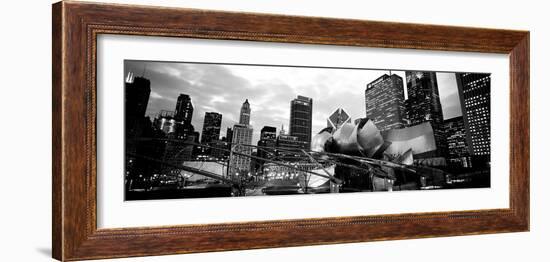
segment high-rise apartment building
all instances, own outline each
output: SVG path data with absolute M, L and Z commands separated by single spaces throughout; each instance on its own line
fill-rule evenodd
M 466 133 L 466 137 L 470 154 L 477 156 L 490 156 L 490 144 L 491 140 L 490 127 L 490 87 L 491 81 L 490 74 L 472 73 L 457 73 L 456 76 L 458 87 L 459 95 L 463 116 Z
M 291 105 L 290 110 L 290 135 L 297 137 L 299 141 L 305 142 L 303 147 L 309 150 L 312 136 L 312 119 L 313 103 L 312 99 L 304 96 L 298 96 L 297 98 L 292 100 L 290 104 Z
M 384 74 L 382 76 L 368 84 L 367 84 L 365 92 L 366 117 L 373 120 L 378 129 L 383 130 L 406 127 L 407 121 L 403 83 L 403 79 L 399 76 L 395 74 L 390 75 Z

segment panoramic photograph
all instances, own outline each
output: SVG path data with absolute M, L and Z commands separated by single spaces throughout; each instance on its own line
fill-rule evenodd
M 384 192 L 412 190 L 445 190 L 471 188 L 489 188 L 491 184 L 490 162 L 491 158 L 490 97 L 491 74 L 486 72 L 446 72 L 411 70 L 313 67 L 309 66 L 260 65 L 159 61 L 124 60 L 124 133 L 125 145 L 124 200 L 176 199 L 193 198 Z

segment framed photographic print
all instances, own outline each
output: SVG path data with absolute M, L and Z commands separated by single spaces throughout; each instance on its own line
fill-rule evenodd
M 60 260 L 92 259 L 415 238 L 525 231 L 529 231 L 529 32 L 505 30 L 242 13 L 74 2 L 54 3 L 53 8 L 53 257 Z

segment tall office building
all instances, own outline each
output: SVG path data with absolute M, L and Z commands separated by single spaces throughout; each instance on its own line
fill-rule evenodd
M 432 127 L 437 148 L 432 157 L 444 157 L 447 153 L 447 145 L 443 117 L 443 113 L 440 100 L 437 80 L 435 72 L 406 71 L 406 76 L 408 99 L 406 100 L 407 118 L 410 126 L 429 121 Z
M 181 122 L 185 125 L 190 125 L 191 123 L 192 118 L 194 109 L 192 104 L 191 99 L 188 94 L 180 94 L 178 97 L 175 110 L 174 117 L 176 121 Z
M 206 112 L 205 114 L 202 132 L 201 141 L 202 144 L 208 143 L 219 140 L 221 125 L 222 119 L 222 115 L 218 113 L 214 112 Z
M 351 123 L 351 118 L 347 112 L 346 113 L 344 109 L 340 108 L 337 108 L 327 119 L 327 127 L 331 127 L 334 133 L 340 126 L 346 123 Z
M 151 84 L 150 80 L 143 77 L 134 77 L 131 72 L 125 82 L 125 110 L 126 136 L 135 136 L 140 134 L 141 130 L 141 124 L 145 116 L 151 91 Z
M 490 85 L 491 81 L 490 74 L 468 73 L 457 73 L 456 76 L 458 87 L 459 99 L 460 99 L 466 133 L 466 138 L 468 145 L 470 154 L 477 156 L 490 156 L 490 143 L 491 139 L 490 128 Z
M 247 125 L 239 124 L 235 124 L 233 127 L 232 142 L 232 149 L 230 157 L 230 162 L 229 164 L 230 168 L 229 173 L 233 176 L 238 174 L 243 175 L 250 171 L 250 167 L 251 157 L 247 157 L 252 155 L 252 147 L 248 146 L 252 144 L 252 138 L 253 130 L 251 126 Z
M 402 128 L 406 126 L 407 122 L 403 84 L 403 79 L 399 76 L 395 74 L 390 75 L 385 74 L 380 77 L 368 84 L 367 84 L 365 92 L 366 117 L 372 119 L 377 128 L 381 130 L 385 130 L 397 128 Z
M 195 131 L 193 126 L 191 123 L 194 109 L 192 103 L 191 98 L 186 94 L 180 94 L 178 97 L 175 109 L 173 119 L 177 122 L 175 123 L 176 129 L 176 138 L 186 140 L 188 136 L 192 136 L 194 131 Z
M 313 103 L 312 99 L 304 96 L 299 96 L 291 101 L 290 114 L 290 135 L 297 137 L 299 141 L 304 141 L 304 149 L 309 149 L 311 141 L 312 135 L 312 113 Z
M 457 117 L 451 118 L 444 121 L 445 128 L 446 132 L 448 151 L 448 159 L 451 164 L 457 164 L 463 167 L 471 167 L 471 162 L 469 156 L 470 156 L 468 146 L 466 139 L 466 133 L 462 115 Z
M 250 120 L 251 110 L 250 105 L 248 101 L 248 99 L 246 99 L 244 103 L 243 103 L 241 107 L 240 112 L 239 124 L 244 125 L 248 125 L 250 124 Z
M 242 105 L 240 111 L 239 123 L 234 125 L 232 130 L 231 147 L 231 151 L 229 167 L 229 173 L 232 177 L 238 174 L 243 175 L 250 172 L 251 155 L 252 153 L 252 141 L 253 129 L 250 123 L 251 109 L 247 98 Z

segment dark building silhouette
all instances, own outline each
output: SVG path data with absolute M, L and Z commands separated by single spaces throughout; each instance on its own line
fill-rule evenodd
M 365 92 L 366 117 L 373 120 L 378 129 L 385 130 L 396 128 L 402 128 L 406 126 L 407 122 L 403 84 L 403 79 L 399 76 L 395 74 L 390 75 L 384 74 L 382 76 L 368 84 L 367 84 Z
M 191 98 L 186 94 L 180 94 L 178 97 L 173 117 L 176 123 L 175 124 L 176 138 L 186 140 L 188 136 L 192 136 L 195 131 L 193 126 L 191 123 L 193 115 L 194 108 L 192 104 Z
M 198 134 L 194 134 L 194 128 L 190 123 L 192 115 L 186 116 L 190 124 L 185 124 L 181 117 L 176 120 L 175 111 L 162 110 L 157 116 L 154 121 L 156 129 L 163 132 L 168 140 L 165 143 L 165 150 L 162 158 L 163 162 L 169 164 L 170 169 L 180 165 L 185 161 L 193 160 L 195 147 L 193 144 L 198 137 Z
M 253 156 L 250 161 L 250 172 L 255 175 L 259 170 L 260 172 L 260 165 L 261 167 L 260 161 L 256 158 L 258 154 L 258 152 L 257 150 L 253 150 L 251 153 L 251 156 Z
M 225 137 L 223 139 L 215 141 L 210 142 L 210 146 L 212 146 L 210 155 L 214 158 L 221 161 L 225 161 L 229 159 L 230 154 L 228 150 L 229 142 L 228 143 Z
M 125 84 L 125 118 L 126 136 L 129 137 L 139 136 L 142 131 L 142 126 L 147 108 L 147 106 L 151 91 L 151 85 L 150 80 L 143 77 L 134 77 L 131 72 Z
M 194 126 L 192 125 L 186 125 L 180 122 L 177 122 L 175 123 L 176 127 L 176 136 L 179 140 L 180 139 L 186 140 L 188 136 L 192 136 L 195 131 Z
M 260 136 L 260 140 L 258 140 L 257 144 L 259 148 L 257 150 L 257 156 L 261 158 L 269 159 L 273 159 L 275 156 L 275 149 L 277 142 L 277 135 L 275 127 L 268 126 L 264 126 L 261 130 Z M 260 168 L 257 170 L 263 170 L 262 165 L 263 167 L 264 161 L 258 159 L 257 164 Z
M 250 118 L 251 110 L 250 105 L 248 101 L 248 99 L 247 98 L 243 104 L 242 104 L 240 112 L 239 124 L 244 125 L 250 125 Z
M 312 99 L 304 96 L 299 95 L 297 98 L 292 100 L 290 104 L 290 135 L 297 137 L 299 141 L 306 142 L 303 143 L 304 149 L 309 149 L 311 141 L 312 135 L 312 113 L 313 103 Z
M 442 107 L 441 106 L 437 81 L 436 74 L 435 72 L 406 71 L 406 76 L 408 99 L 406 100 L 407 116 L 410 125 L 416 125 L 425 122 L 430 122 L 433 129 L 437 149 L 432 157 L 442 157 L 446 156 L 447 141 L 444 127 Z
M 178 97 L 175 110 L 174 117 L 176 121 L 180 122 L 184 125 L 191 125 L 191 122 L 193 114 L 194 109 L 192 104 L 191 99 L 188 94 L 180 94 Z
M 185 139 L 181 139 L 177 138 L 175 133 L 171 133 L 167 135 L 168 141 L 166 141 L 165 152 L 163 157 L 163 161 L 171 165 L 171 168 L 181 165 L 185 161 L 189 161 L 194 159 L 194 154 L 193 156 L 195 146 L 191 143 L 194 143 L 196 139 L 194 134 L 188 134 Z
M 189 135 L 193 137 L 193 143 L 195 144 L 193 148 L 193 158 L 196 159 L 200 159 L 205 157 L 205 151 L 204 147 L 201 146 L 199 142 L 200 142 L 199 137 L 200 137 L 200 133 L 197 131 L 195 131 Z
M 490 74 L 470 73 L 456 73 L 459 97 L 461 105 L 466 133 L 466 138 L 470 154 L 476 156 L 490 156 L 490 143 L 491 139 L 490 130 L 490 85 L 491 83 Z
M 276 132 L 276 128 L 271 126 L 264 126 L 261 130 L 260 136 L 260 140 L 276 140 L 277 135 Z
M 225 138 L 228 143 L 229 143 L 228 147 L 230 148 L 232 140 L 233 132 L 232 128 L 228 127 L 227 127 L 226 131 L 226 135 Z
M 220 136 L 220 132 L 222 119 L 222 115 L 218 113 L 214 112 L 206 112 L 205 114 L 203 128 L 202 130 L 201 143 L 209 143 L 214 141 L 218 141 Z
M 457 165 L 461 167 L 471 167 L 470 152 L 469 154 L 468 145 L 466 139 L 466 133 L 464 125 L 463 117 L 459 116 L 445 120 L 444 122 L 446 132 L 448 151 L 448 155 L 447 159 L 451 165 Z

